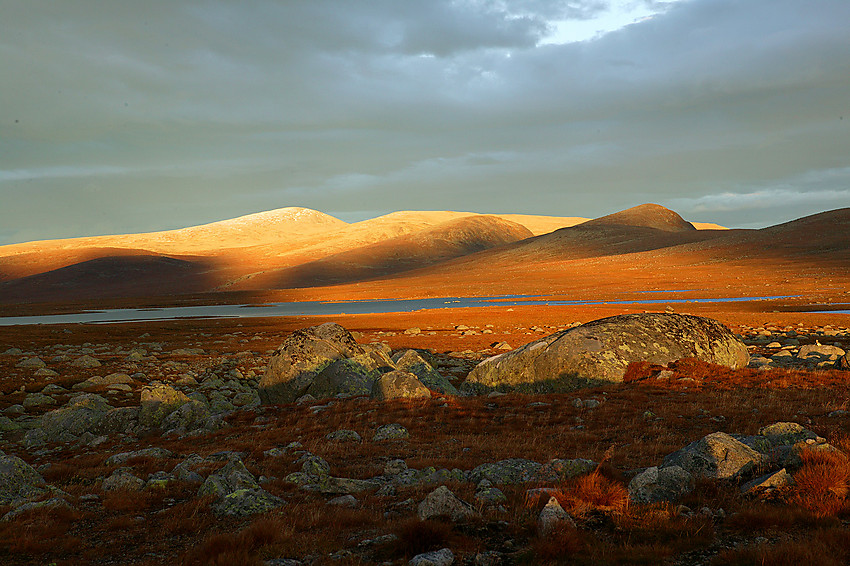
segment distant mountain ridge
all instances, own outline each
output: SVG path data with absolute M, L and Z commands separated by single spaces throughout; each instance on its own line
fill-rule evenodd
M 421 289 L 474 276 L 483 281 L 490 272 L 493 284 L 511 285 L 502 273 L 515 272 L 516 282 L 531 282 L 543 272 L 554 273 L 568 269 L 584 269 L 606 257 L 625 261 L 642 256 L 651 265 L 658 259 L 697 253 L 727 258 L 743 257 L 742 248 L 753 254 L 788 250 L 803 258 L 812 251 L 812 237 L 802 237 L 827 221 L 843 228 L 842 211 L 762 230 L 698 229 L 673 211 L 656 204 L 645 204 L 594 219 L 508 214 L 494 215 L 449 211 L 401 211 L 351 224 L 310 208 L 289 207 L 173 231 L 38 242 L 0 247 L 0 302 L 58 302 L 102 298 L 140 297 L 151 293 L 163 296 L 231 291 L 262 292 L 273 290 L 326 288 L 359 283 L 370 285 L 428 277 Z M 827 236 L 817 236 L 825 242 L 825 253 L 841 256 L 846 237 L 835 229 Z

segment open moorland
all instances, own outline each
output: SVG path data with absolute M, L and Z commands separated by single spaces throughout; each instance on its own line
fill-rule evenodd
M 44 314 L 94 308 L 317 300 L 528 295 L 587 303 L 421 310 L 413 312 L 228 319 L 190 319 L 114 324 L 50 324 L 0 327 L 0 559 L 7 564 L 723 564 L 844 564 L 850 562 L 850 321 L 841 311 L 850 298 L 850 209 L 833 211 L 761 230 L 697 229 L 666 208 L 648 205 L 594 220 L 452 213 L 403 213 L 350 225 L 314 211 L 291 209 L 176 232 L 22 244 L 0 248 L 0 309 L 3 315 Z M 635 354 L 618 378 L 585 383 L 572 374 L 548 383 L 472 386 L 485 359 L 512 360 L 543 342 L 578 334 L 593 320 L 649 311 L 674 321 L 683 313 L 716 320 L 730 329 L 726 339 L 750 355 L 744 365 L 709 362 L 701 349 L 677 359 Z M 333 343 L 343 354 L 328 356 L 289 397 L 276 397 L 277 375 L 312 356 L 314 342 Z M 321 342 L 296 331 L 334 322 L 352 334 Z M 382 389 L 389 374 L 411 386 Z

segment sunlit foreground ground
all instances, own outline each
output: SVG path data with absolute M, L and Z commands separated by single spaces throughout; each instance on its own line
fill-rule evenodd
M 627 383 L 557 395 L 456 398 L 435 395 L 431 400 L 381 403 L 362 398 L 237 410 L 220 431 L 198 436 L 111 435 L 92 444 L 49 444 L 29 451 L 19 444 L 23 431 L 4 433 L 0 449 L 28 461 L 50 484 L 69 494 L 70 509 L 35 510 L 0 524 L 0 555 L 6 564 L 259 564 L 278 557 L 318 564 L 404 563 L 421 552 L 451 547 L 458 564 L 498 557 L 505 563 L 652 564 L 841 564 L 850 560 L 849 501 L 850 465 L 842 455 L 803 454 L 804 466 L 793 473 L 797 485 L 775 491 L 768 500 L 742 495 L 736 482 L 702 481 L 691 494 L 674 504 L 630 505 L 625 487 L 636 469 L 657 465 L 664 456 L 712 432 L 755 434 L 760 427 L 781 421 L 799 422 L 841 449 L 847 449 L 848 416 L 833 416 L 850 402 L 846 371 L 734 370 L 682 362 L 669 381 L 646 380 L 637 367 Z M 385 341 L 392 349 L 416 348 L 432 350 L 437 369 L 458 383 L 478 360 L 498 352 L 490 346 L 505 341 L 513 348 L 572 324 L 624 312 L 649 310 L 641 305 L 591 307 L 524 307 L 310 318 L 175 321 L 116 325 L 85 325 L 0 328 L 0 351 L 20 347 L 24 356 L 0 355 L 0 410 L 24 402 L 26 395 L 53 383 L 69 390 L 54 396 L 61 405 L 77 384 L 94 375 L 142 372 L 145 380 L 175 381 L 181 376 L 238 371 L 246 377 L 261 375 L 270 353 L 291 330 L 331 320 L 355 332 L 360 342 Z M 555 459 L 587 458 L 601 464 L 592 473 L 548 487 L 577 523 L 543 536 L 536 520 L 548 497 L 531 491 L 540 484 L 499 485 L 507 498 L 500 508 L 477 503 L 475 483 L 443 481 L 458 497 L 477 506 L 482 516 L 468 523 L 417 519 L 416 507 L 436 485 L 402 487 L 393 495 L 359 492 L 354 509 L 326 504 L 332 496 L 304 491 L 281 478 L 302 469 L 296 453 L 285 450 L 273 457 L 266 451 L 295 443 L 328 461 L 333 476 L 362 479 L 381 475 L 388 461 L 402 458 L 408 467 L 470 470 L 483 463 L 520 457 L 542 463 Z M 174 480 L 157 489 L 101 491 L 101 481 L 123 465 L 140 477 L 170 470 L 193 453 L 210 459 L 197 470 L 205 477 L 225 464 L 210 455 L 237 450 L 253 476 L 270 478 L 263 488 L 286 501 L 280 509 L 247 518 L 219 518 L 211 511 L 211 497 L 197 497 L 198 484 Z M 764 311 L 764 302 L 715 305 L 674 304 L 675 311 L 715 317 L 750 339 L 765 333 L 780 339 L 793 329 L 803 344 L 817 340 L 850 349 L 847 316 Z M 139 406 L 141 381 L 128 392 L 94 388 L 115 406 Z M 121 464 L 106 464 L 109 455 L 151 447 L 167 448 L 172 457 L 137 457 Z M 34 370 L 15 367 L 26 354 L 40 355 L 59 376 L 36 378 Z M 379 425 L 399 423 L 409 430 L 408 440 L 372 442 Z M 87 370 L 70 365 L 82 352 L 90 352 L 104 365 Z M 357 431 L 363 442 L 330 441 L 325 436 L 342 428 Z M 127 352 L 143 347 L 155 358 L 129 363 Z M 25 412 L 34 417 L 56 407 L 35 405 Z M 774 353 L 762 339 L 751 353 Z M 584 408 L 576 399 L 600 401 L 598 408 Z M 62 361 L 51 361 L 57 353 L 69 356 Z M 421 333 L 404 334 L 415 326 Z

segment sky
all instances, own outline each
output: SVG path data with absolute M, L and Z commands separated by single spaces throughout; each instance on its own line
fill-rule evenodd
M 825 210 L 850 206 L 850 1 L 844 0 L 214 0 L 0 0 L 0 244 L 42 239 L 174 229 L 289 206 L 311 207 L 350 222 L 400 210 L 451 210 L 595 217 L 651 201 L 669 207 L 688 219 L 739 227 L 763 227 Z

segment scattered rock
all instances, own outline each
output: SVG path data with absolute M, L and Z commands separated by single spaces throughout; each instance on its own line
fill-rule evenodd
M 0 505 L 13 505 L 35 499 L 47 493 L 48 489 L 42 476 L 28 464 L 20 458 L 0 452 Z
M 358 504 L 358 500 L 352 495 L 348 494 L 333 498 L 326 503 L 329 505 L 350 508 L 356 508 Z
M 708 435 L 667 456 L 663 460 L 662 467 L 679 466 L 694 476 L 715 479 L 726 479 L 737 478 L 748 473 L 764 460 L 763 455 L 727 434 L 719 432 Z
M 415 350 L 407 350 L 400 356 L 394 359 L 396 369 L 414 374 L 423 385 L 429 389 L 445 394 L 452 395 L 458 395 L 457 389 L 430 364 Z
M 133 475 L 131 468 L 119 468 L 111 475 L 102 482 L 101 489 L 104 491 L 123 490 L 130 491 L 141 491 L 145 486 L 145 481 Z
M 321 372 L 335 361 L 354 358 L 369 371 L 384 367 L 392 369 L 393 364 L 383 351 L 375 349 L 370 351 L 358 344 L 347 330 L 335 323 L 327 323 L 296 331 L 288 337 L 273 355 L 259 384 L 260 397 L 264 403 L 284 403 L 291 402 L 306 393 Z M 371 389 L 371 384 L 364 394 L 368 394 Z
M 451 550 L 447 548 L 442 548 L 444 549 L 423 553 L 415 556 L 407 563 L 411 566 L 451 566 L 454 562 L 454 555 Z
M 16 364 L 15 368 L 30 368 L 35 369 L 42 368 L 46 367 L 46 363 L 42 359 L 38 357 L 33 357 L 29 358 L 25 358 Z
M 353 430 L 344 429 L 340 429 L 326 435 L 326 439 L 339 442 L 361 442 L 362 438 L 359 433 Z
M 396 440 L 408 438 L 409 434 L 406 428 L 399 424 L 395 423 L 380 426 L 373 437 L 373 442 L 379 442 L 389 440 Z
M 374 383 L 371 392 L 371 397 L 373 400 L 384 401 L 392 399 L 403 399 L 430 398 L 431 394 L 428 388 L 424 386 L 414 374 L 404 371 L 393 370 L 380 376 Z
M 25 503 L 6 513 L 0 520 L 4 522 L 10 521 L 27 512 L 39 509 L 72 509 L 71 505 L 66 501 L 59 497 L 54 497 L 49 499 L 41 501 Z
M 566 525 L 574 527 L 575 523 L 570 516 L 562 507 L 555 497 L 550 497 L 548 502 L 541 511 L 538 518 L 538 532 L 541 536 L 546 537 L 559 527 Z
M 113 373 L 106 376 L 95 376 L 74 385 L 72 389 L 76 390 L 83 389 L 87 389 L 98 386 L 102 386 L 118 384 L 133 384 L 134 380 L 126 373 Z
M 243 517 L 268 512 L 283 505 L 284 501 L 260 488 L 252 489 L 239 489 L 226 495 L 215 502 L 211 507 L 214 513 L 219 516 L 230 516 Z
M 493 463 L 486 463 L 478 466 L 472 470 L 470 476 L 474 482 L 480 482 L 483 478 L 497 485 L 524 483 L 535 480 L 543 466 L 536 462 L 524 459 L 517 459 L 508 459 Z
M 692 491 L 694 484 L 694 478 L 689 472 L 677 465 L 673 465 L 662 468 L 654 467 L 648 468 L 633 478 L 628 485 L 629 496 L 633 502 L 644 504 L 676 500 Z
M 102 365 L 100 361 L 89 355 L 83 355 L 70 363 L 71 366 L 79 368 L 84 368 L 89 369 L 99 367 Z
M 169 450 L 159 447 L 149 447 L 149 448 L 128 452 L 118 453 L 106 458 L 105 465 L 109 466 L 114 465 L 120 465 L 134 458 L 147 458 L 162 459 L 174 457 L 174 454 Z
M 420 503 L 417 510 L 417 514 L 420 520 L 426 520 L 444 516 L 453 522 L 464 522 L 478 517 L 478 514 L 470 504 L 459 499 L 445 486 L 440 486 L 426 496 L 424 500 Z
M 783 467 L 781 470 L 764 475 L 745 484 L 741 488 L 741 492 L 746 494 L 767 495 L 778 489 L 795 484 L 793 477 Z

